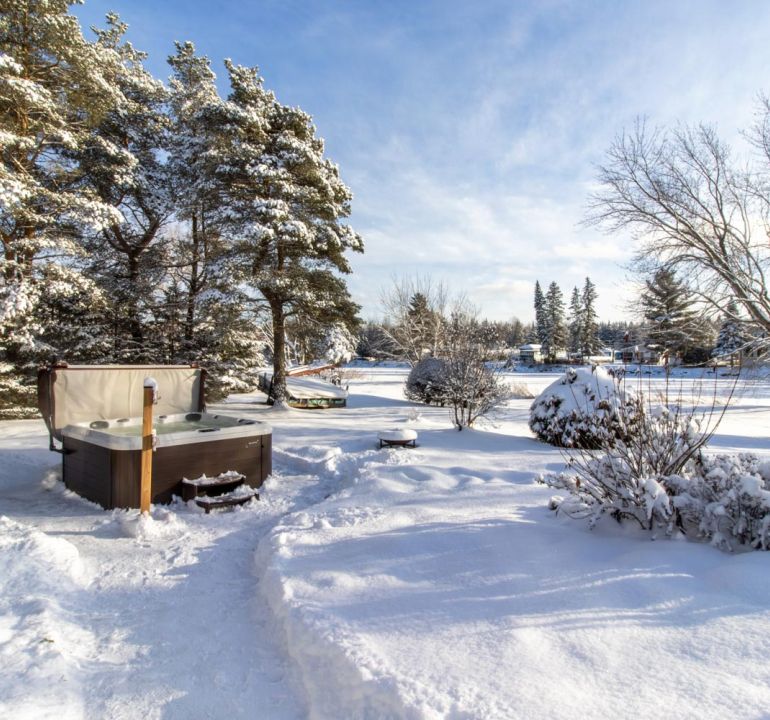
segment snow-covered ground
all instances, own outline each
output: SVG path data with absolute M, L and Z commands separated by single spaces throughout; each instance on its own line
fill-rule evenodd
M 66 492 L 56 478 L 59 457 L 49 452 L 42 421 L 0 422 L 0 718 L 324 718 L 598 718 L 615 717 L 770 718 L 770 556 L 760 551 L 730 555 L 700 543 L 661 539 L 654 542 L 637 530 L 605 522 L 592 532 L 579 522 L 554 518 L 546 506 L 550 490 L 533 482 L 537 473 L 564 467 L 560 452 L 534 440 L 527 427 L 529 399 L 514 400 L 491 422 L 461 433 L 452 429 L 446 409 L 418 407 L 401 399 L 406 370 L 395 367 L 357 367 L 351 380 L 349 405 L 346 409 L 271 411 L 260 394 L 233 397 L 217 410 L 266 419 L 274 425 L 274 472 L 257 504 L 208 516 L 186 504 L 154 509 L 152 519 L 137 520 L 136 512 L 105 511 Z M 711 447 L 721 452 L 752 451 L 770 456 L 770 383 L 744 382 Z M 417 449 L 377 449 L 378 430 L 409 427 L 419 433 Z M 511 379 L 537 393 L 555 378 L 547 373 L 516 373 Z

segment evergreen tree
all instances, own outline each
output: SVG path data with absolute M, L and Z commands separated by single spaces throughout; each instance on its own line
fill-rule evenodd
M 112 302 L 112 331 L 114 335 L 114 359 L 123 362 L 150 362 L 158 360 L 158 333 L 149 330 L 155 305 L 162 299 L 156 289 L 162 286 L 166 272 L 163 248 L 159 248 L 162 228 L 172 213 L 168 169 L 164 159 L 168 149 L 169 118 L 166 109 L 167 93 L 162 83 L 154 79 L 142 66 L 147 54 L 138 51 L 122 39 L 128 27 L 113 13 L 107 15 L 108 29 L 97 31 L 99 46 L 114 52 L 122 59 L 123 67 L 115 80 L 127 102 L 105 114 L 93 132 L 86 149 L 80 155 L 86 183 L 94 190 L 101 201 L 117 209 L 122 214 L 122 221 L 109 224 L 92 239 L 91 248 L 95 260 L 91 272 L 105 289 Z
M 341 220 L 349 215 L 351 194 L 340 178 L 337 167 L 324 157 L 324 142 L 316 136 L 310 117 L 300 109 L 284 106 L 265 90 L 255 69 L 240 67 L 227 62 L 231 91 L 223 119 L 226 144 L 216 174 L 225 210 L 220 218 L 232 241 L 232 257 L 245 279 L 265 298 L 271 313 L 273 330 L 273 388 L 276 402 L 283 402 L 286 395 L 285 331 L 287 319 L 295 315 L 330 318 L 338 313 L 347 313 L 349 300 L 344 283 L 336 273 L 349 273 L 350 267 L 344 254 L 345 250 L 363 251 L 362 239 Z
M 82 253 L 77 239 L 84 228 L 94 231 L 121 220 L 120 213 L 83 184 L 81 167 L 73 160 L 89 141 L 90 131 L 108 111 L 126 102 L 114 80 L 123 67 L 116 51 L 85 40 L 76 18 L 68 13 L 69 1 L 23 2 L 0 0 L 0 127 L 2 163 L 0 167 L 0 240 L 3 252 L 0 256 L 0 353 L 15 375 L 10 391 L 2 393 L 4 405 L 19 400 L 20 376 L 27 364 L 52 348 L 38 343 L 38 335 L 49 330 L 41 326 L 40 302 L 49 271 L 59 278 L 61 299 L 69 286 L 77 298 L 87 286 L 78 267 L 70 261 Z M 121 149 L 107 142 L 107 148 L 118 155 Z
M 169 243 L 174 265 L 165 291 L 165 322 L 174 329 L 173 344 L 167 351 L 174 362 L 200 361 L 209 371 L 211 400 L 228 392 L 249 390 L 256 385 L 257 369 L 265 364 L 273 337 L 261 331 L 263 309 L 240 280 L 224 230 L 230 209 L 227 200 L 228 166 L 231 156 L 228 145 L 234 138 L 234 128 L 244 121 L 237 108 L 221 99 L 216 88 L 214 75 L 207 57 L 197 55 L 193 43 L 176 44 L 176 53 L 168 59 L 173 72 L 170 84 L 171 133 L 168 167 L 176 208 L 177 230 Z
M 535 325 L 535 333 L 538 341 L 542 346 L 547 342 L 548 336 L 547 326 L 546 305 L 545 297 L 540 286 L 539 281 L 536 281 L 534 293 Z
M 574 286 L 569 306 L 568 345 L 568 349 L 570 353 L 575 354 L 581 352 L 583 332 L 583 302 L 578 288 Z
M 568 333 L 565 321 L 565 309 L 562 291 L 555 281 L 550 284 L 545 297 L 545 339 L 542 352 L 551 362 L 555 361 L 557 352 L 566 348 L 568 341 Z
M 232 273 L 225 264 L 226 249 L 222 241 L 216 215 L 225 211 L 215 176 L 226 156 L 223 146 L 225 133 L 230 121 L 226 103 L 219 97 L 209 59 L 204 56 L 198 56 L 192 43 L 176 43 L 176 53 L 167 59 L 173 72 L 170 82 L 170 101 L 172 124 L 168 165 L 176 206 L 176 217 L 181 223 L 174 250 L 179 270 L 176 274 L 179 319 L 182 336 L 178 351 L 181 360 L 198 359 L 211 338 L 209 320 L 212 296 L 219 301 L 225 300 L 235 288 L 229 281 Z M 237 291 L 232 301 L 237 305 L 242 299 Z M 229 311 L 222 316 L 234 318 L 240 315 Z M 228 329 L 218 325 L 226 335 Z
M 524 343 L 526 338 L 526 329 L 523 323 L 518 318 L 514 317 L 505 327 L 502 334 L 506 345 L 509 347 L 514 348 Z
M 693 307 L 694 301 L 688 288 L 672 271 L 662 268 L 655 272 L 652 278 L 646 280 L 644 290 L 640 299 L 648 342 L 673 356 L 684 357 L 694 349 L 708 345 L 707 331 L 701 318 Z
M 581 329 L 580 336 L 580 350 L 583 355 L 589 357 L 596 354 L 601 349 L 601 343 L 598 334 L 598 320 L 595 305 L 597 297 L 595 286 L 587 276 L 586 278 L 581 297 L 582 307 Z
M 743 330 L 742 324 L 740 320 L 737 305 L 733 300 L 728 306 L 717 336 L 715 346 L 711 354 L 716 358 L 729 356 L 731 368 L 734 364 L 735 355 L 743 350 L 746 346 L 749 339 Z

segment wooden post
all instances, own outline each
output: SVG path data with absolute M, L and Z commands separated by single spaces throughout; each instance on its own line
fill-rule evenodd
M 153 439 L 152 424 L 153 407 L 157 387 L 153 378 L 145 378 L 143 392 L 143 411 L 141 465 L 140 498 L 140 513 L 149 513 L 151 503 Z

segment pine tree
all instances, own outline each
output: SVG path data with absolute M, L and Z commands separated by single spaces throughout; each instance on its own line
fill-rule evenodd
M 543 345 L 543 353 L 551 362 L 555 361 L 556 353 L 567 348 L 568 334 L 565 319 L 565 310 L 562 292 L 556 282 L 551 282 L 545 297 L 545 341 Z
M 589 357 L 596 354 L 601 349 L 601 344 L 598 333 L 598 320 L 595 306 L 597 295 L 595 286 L 587 276 L 586 278 L 581 297 L 582 309 L 580 340 L 580 350 L 583 355 Z
M 583 302 L 578 288 L 574 286 L 569 307 L 569 321 L 568 330 L 569 334 L 568 345 L 569 353 L 574 354 L 581 353 L 583 330 Z
M 732 301 L 728 306 L 720 328 L 712 355 L 717 358 L 722 357 L 729 356 L 731 367 L 734 366 L 735 355 L 743 350 L 747 346 L 748 338 L 743 330 L 742 324 L 739 317 L 739 313 L 736 302 Z
M 707 330 L 697 311 L 693 309 L 694 301 L 686 285 L 676 277 L 672 271 L 664 268 L 659 270 L 645 282 L 645 288 L 640 299 L 648 342 L 673 356 L 683 357 L 694 349 L 708 345 Z
M 198 358 L 206 344 L 208 308 L 204 307 L 209 301 L 208 290 L 228 284 L 231 274 L 224 262 L 226 250 L 221 240 L 217 213 L 227 212 L 222 208 L 215 176 L 226 157 L 223 147 L 225 133 L 230 121 L 226 104 L 219 96 L 209 58 L 196 55 L 194 44 L 188 42 L 176 44 L 176 53 L 167 59 L 173 71 L 170 83 L 170 100 L 172 124 L 168 164 L 176 207 L 176 217 L 181 222 L 180 233 L 175 239 L 175 253 L 181 271 L 177 273 L 180 319 L 183 337 L 179 347 L 180 356 L 187 360 Z M 226 312 L 223 317 L 233 317 L 232 313 Z
M 225 156 L 219 164 L 216 175 L 227 212 L 220 218 L 232 242 L 233 259 L 245 279 L 265 298 L 271 313 L 273 329 L 273 389 L 276 403 L 284 402 L 286 392 L 285 330 L 287 319 L 294 315 L 329 318 L 338 311 L 347 312 L 348 298 L 344 283 L 337 274 L 350 272 L 345 250 L 363 251 L 362 239 L 341 220 L 349 215 L 351 194 L 340 178 L 337 167 L 324 157 L 324 142 L 317 137 L 310 117 L 300 109 L 284 106 L 265 90 L 256 70 L 227 63 L 231 89 L 225 113 Z
M 536 281 L 534 293 L 535 325 L 535 332 L 538 342 L 543 346 L 547 341 L 548 335 L 547 328 L 546 305 L 545 298 L 538 280 Z
M 243 391 L 256 385 L 256 369 L 264 366 L 272 339 L 261 331 L 262 314 L 252 295 L 239 281 L 229 246 L 222 229 L 230 211 L 225 191 L 230 156 L 227 145 L 233 138 L 232 128 L 244 120 L 237 109 L 220 98 L 208 57 L 197 55 L 193 43 L 176 44 L 176 53 L 168 59 L 173 71 L 170 83 L 171 135 L 168 165 L 176 208 L 177 230 L 169 243 L 174 266 L 166 293 L 166 320 L 175 330 L 174 345 L 168 349 L 174 362 L 199 361 L 208 368 L 210 380 L 208 385 L 211 400 L 229 391 Z
M 51 349 L 38 343 L 37 335 L 47 329 L 40 326 L 39 306 L 49 268 L 60 280 L 61 298 L 69 285 L 77 296 L 84 286 L 78 266 L 70 261 L 82 253 L 78 238 L 84 229 L 95 231 L 122 220 L 119 212 L 82 184 L 82 169 L 74 159 L 90 139 L 90 131 L 108 111 L 126 102 L 114 80 L 123 68 L 116 51 L 85 40 L 76 18 L 68 13 L 69 1 L 23 2 L 0 0 L 0 135 L 2 139 L 2 163 L 0 167 L 0 239 L 3 251 L 0 257 L 0 352 L 4 361 L 16 368 L 15 388 L 21 387 L 18 374 L 23 372 L 24 363 Z M 106 147 L 117 155 L 121 149 L 107 142 Z
M 164 159 L 168 149 L 169 118 L 166 110 L 167 92 L 162 83 L 154 79 L 143 66 L 146 55 L 122 40 L 127 28 L 114 13 L 107 15 L 107 29 L 97 31 L 99 46 L 114 52 L 122 59 L 123 68 L 115 80 L 127 102 L 105 114 L 93 132 L 86 149 L 81 154 L 81 163 L 88 186 L 94 190 L 101 201 L 120 211 L 123 221 L 108 225 L 92 239 L 93 272 L 107 292 L 113 304 L 114 359 L 123 362 L 150 362 L 158 360 L 157 334 L 149 329 L 154 308 L 161 298 L 157 290 L 163 284 L 166 272 L 163 249 L 159 248 L 163 226 L 172 214 L 168 169 Z

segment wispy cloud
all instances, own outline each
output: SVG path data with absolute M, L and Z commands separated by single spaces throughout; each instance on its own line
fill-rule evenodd
M 723 135 L 740 146 L 739 129 L 750 124 L 756 94 L 766 82 L 769 4 L 693 0 L 620 3 L 609 0 L 587 3 L 436 0 L 363 3 L 281 0 L 247 3 L 225 0 L 215 6 L 172 0 L 91 0 L 77 11 L 90 23 L 115 6 L 131 25 L 137 45 L 150 51 L 154 70 L 165 76 L 163 63 L 175 39 L 191 39 L 217 63 L 224 56 L 262 67 L 267 83 L 283 101 L 298 104 L 313 115 L 330 153 L 355 193 L 353 223 L 366 239 L 366 255 L 354 258 L 350 287 L 367 316 L 377 316 L 379 291 L 392 274 L 431 273 L 464 291 L 491 317 L 531 317 L 531 294 L 535 279 L 560 282 L 566 293 L 589 274 L 598 285 L 602 315 L 615 318 L 624 315 L 630 290 L 624 268 L 631 251 L 631 241 L 579 226 L 594 170 L 614 136 L 641 114 L 654 124 L 680 121 L 717 123 Z

